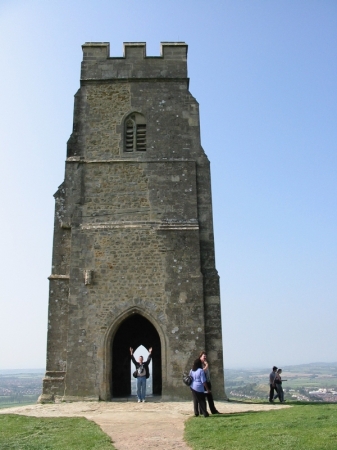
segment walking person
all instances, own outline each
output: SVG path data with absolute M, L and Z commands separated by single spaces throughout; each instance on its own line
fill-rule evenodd
M 284 393 L 282 385 L 282 378 L 281 377 L 282 369 L 278 369 L 276 373 L 275 380 L 275 386 L 277 394 L 274 397 L 274 401 L 277 397 L 278 398 L 281 403 L 285 402 L 284 397 Z M 287 381 L 288 380 L 283 380 L 283 381 Z
M 205 390 L 209 393 L 211 393 L 207 385 L 206 381 L 206 377 L 203 369 L 202 368 L 202 364 L 199 358 L 194 361 L 193 367 L 190 372 L 190 376 L 192 377 L 192 383 L 190 386 L 193 401 L 194 411 L 195 416 L 199 416 L 199 411 L 204 417 L 208 417 L 210 415 L 207 411 L 206 401 L 204 392 Z
M 146 362 L 143 361 L 143 356 L 139 356 L 138 363 L 135 359 L 133 355 L 133 348 L 130 347 L 130 352 L 132 361 L 136 367 L 137 377 L 137 394 L 138 402 L 145 402 L 146 390 L 146 379 L 149 378 L 149 364 L 151 360 L 152 356 L 152 346 L 149 350 L 149 355 Z
M 215 408 L 213 397 L 211 391 L 211 384 L 209 366 L 207 359 L 207 355 L 206 351 L 202 351 L 199 355 L 199 358 L 202 364 L 202 367 L 206 377 L 206 384 L 208 388 L 209 392 L 206 393 L 206 398 L 208 402 L 209 408 L 212 414 L 222 414 Z
M 269 398 L 269 402 L 273 402 L 274 400 L 275 382 L 275 380 L 277 368 L 278 367 L 274 366 L 273 367 L 272 371 L 269 376 L 270 387 Z

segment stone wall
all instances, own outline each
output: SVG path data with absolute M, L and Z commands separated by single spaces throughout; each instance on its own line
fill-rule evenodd
M 56 201 L 52 274 L 50 278 L 49 322 L 46 377 L 41 402 L 57 397 L 65 399 L 110 399 L 112 390 L 112 365 L 118 363 L 112 350 L 114 337 L 123 321 L 135 313 L 147 319 L 155 328 L 160 340 L 161 387 L 163 399 L 190 398 L 190 393 L 182 383 L 182 373 L 190 368 L 199 351 L 206 349 L 210 359 L 214 398 L 224 398 L 220 297 L 218 276 L 215 265 L 209 163 L 200 143 L 200 134 L 198 104 L 188 90 L 186 55 L 188 47 L 183 43 L 162 43 L 162 57 L 146 58 L 144 43 L 125 43 L 123 58 L 110 58 L 108 43 L 90 43 L 83 46 L 84 56 L 81 75 L 81 87 L 75 96 L 73 132 L 68 142 L 65 180 L 55 195 Z M 126 152 L 124 147 L 125 119 L 132 112 L 141 113 L 146 122 L 146 151 Z

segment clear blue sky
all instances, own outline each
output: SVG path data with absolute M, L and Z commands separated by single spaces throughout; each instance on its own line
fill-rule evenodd
M 82 57 L 81 45 L 87 41 L 110 41 L 112 56 L 122 56 L 122 41 L 146 41 L 148 56 L 158 56 L 160 41 L 184 41 L 189 45 L 188 60 L 191 92 L 200 103 L 202 144 L 211 162 L 217 269 L 221 278 L 222 313 L 225 367 L 282 365 L 319 361 L 337 361 L 337 234 L 337 183 L 336 179 L 337 159 L 337 1 L 303 0 L 212 0 L 130 1 L 102 0 L 0 0 L 0 141 L 1 159 L 0 194 L 1 198 L 0 269 L 0 369 L 44 367 L 47 329 L 48 277 L 51 271 L 51 260 L 54 205 L 53 195 L 63 180 L 67 141 L 72 129 L 73 96 L 79 87 L 80 64 Z

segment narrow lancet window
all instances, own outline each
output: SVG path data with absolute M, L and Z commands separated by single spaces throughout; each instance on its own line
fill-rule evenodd
M 125 121 L 125 151 L 128 152 L 142 151 L 146 151 L 146 124 L 144 116 L 139 113 L 133 113 L 127 117 Z

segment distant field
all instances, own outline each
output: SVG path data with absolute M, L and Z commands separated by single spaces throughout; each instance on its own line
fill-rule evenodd
M 33 404 L 37 402 L 35 401 L 27 401 L 29 402 L 15 403 L 0 403 L 0 409 L 7 408 L 14 408 L 14 406 L 20 406 L 31 405 L 35 405 Z
M 26 372 L 14 371 L 11 374 L 11 371 L 0 371 L 0 408 L 12 407 L 36 403 L 42 389 L 42 379 L 44 375 L 41 371 L 35 371 L 31 370 Z
M 282 379 L 287 380 L 282 384 L 285 391 L 285 396 L 286 400 L 315 401 L 337 402 L 337 363 L 330 364 L 322 363 L 314 363 L 305 365 L 287 366 L 283 367 Z M 225 376 L 226 392 L 229 398 L 236 399 L 253 399 L 266 400 L 269 392 L 269 377 L 271 369 L 251 370 L 241 370 L 225 369 Z M 317 390 L 324 389 L 328 392 L 316 394 L 310 393 Z
M 288 380 L 283 385 L 286 400 L 337 402 L 337 395 L 333 395 L 337 390 L 337 363 L 313 363 L 304 365 L 284 366 L 282 377 Z M 42 390 L 42 381 L 44 374 L 42 370 L 8 371 L 0 371 L 0 408 L 35 403 Z M 231 399 L 259 401 L 267 401 L 269 389 L 269 375 L 271 368 L 250 370 L 242 369 L 225 369 L 225 383 L 227 396 Z M 325 389 L 329 392 L 317 394 L 309 393 L 320 389 Z M 133 392 L 135 387 L 133 384 Z

